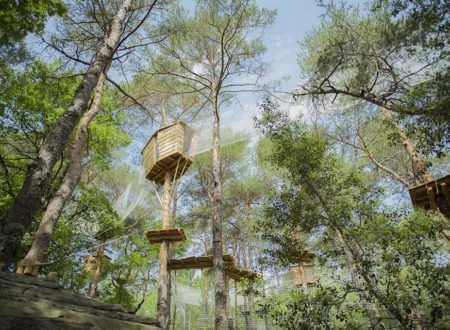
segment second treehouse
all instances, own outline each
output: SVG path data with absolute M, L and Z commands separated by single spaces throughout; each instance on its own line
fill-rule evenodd
M 162 227 L 160 230 L 148 231 L 145 233 L 150 243 L 160 243 L 158 287 L 157 316 L 160 326 L 165 330 L 168 326 L 168 321 L 170 308 L 169 301 L 170 275 L 168 269 L 168 261 L 171 253 L 172 243 L 176 241 L 185 241 L 184 231 L 182 229 L 170 228 L 170 204 L 173 188 L 172 182 L 181 177 L 192 163 L 192 159 L 187 155 L 191 146 L 193 131 L 184 122 L 178 122 L 171 125 L 164 126 L 155 132 L 142 151 L 143 162 L 146 178 L 158 184 L 164 185 L 162 203 Z

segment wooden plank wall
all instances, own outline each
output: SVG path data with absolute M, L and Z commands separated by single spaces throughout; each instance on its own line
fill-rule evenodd
M 168 163 L 167 165 L 169 168 L 172 161 L 177 161 L 178 157 L 173 157 L 173 159 L 169 159 L 172 155 L 183 154 L 184 149 L 185 123 L 176 123 L 174 125 L 161 129 L 155 133 L 142 152 L 143 158 L 143 163 L 146 177 L 150 173 L 158 161 L 167 159 Z

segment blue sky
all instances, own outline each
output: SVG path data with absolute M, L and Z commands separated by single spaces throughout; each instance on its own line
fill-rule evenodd
M 269 64 L 269 70 L 265 80 L 272 81 L 283 79 L 283 82 L 278 89 L 285 91 L 291 91 L 299 85 L 300 81 L 300 71 L 297 61 L 297 56 L 300 51 L 300 47 L 299 43 L 312 28 L 320 24 L 321 17 L 325 12 L 324 8 L 317 6 L 316 0 L 257 0 L 258 6 L 277 10 L 277 15 L 274 24 L 266 29 L 264 36 L 264 42 L 267 48 L 267 52 L 263 57 L 263 61 Z M 258 113 L 257 104 L 260 95 L 242 94 L 237 96 L 239 102 L 236 103 L 227 109 L 222 109 L 222 125 L 225 135 L 230 131 L 228 127 L 244 131 L 252 135 L 256 133 L 253 128 L 253 116 Z M 293 117 L 301 113 L 305 113 L 305 106 L 302 104 L 291 104 L 288 109 Z M 193 8 L 191 0 L 182 2 L 190 9 Z M 283 94 L 283 99 L 292 101 L 291 97 Z M 282 106 L 289 106 L 283 103 Z
M 318 6 L 315 0 L 259 0 L 258 3 L 262 7 L 277 9 L 277 16 L 275 22 L 267 31 L 265 38 L 265 42 L 267 49 L 267 53 L 265 59 L 270 65 L 269 79 L 279 79 L 290 75 L 291 79 L 282 86 L 289 89 L 295 88 L 299 82 L 299 68 L 297 64 L 297 55 L 300 50 L 298 42 L 302 40 L 307 32 L 314 26 L 320 25 L 320 15 L 324 14 L 324 9 Z

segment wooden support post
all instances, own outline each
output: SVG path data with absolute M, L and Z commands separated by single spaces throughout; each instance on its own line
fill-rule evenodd
M 166 329 L 168 328 L 168 322 L 170 309 L 169 302 L 169 281 L 168 266 L 167 268 L 170 246 L 170 240 L 165 240 L 161 243 L 159 261 L 158 295 L 157 310 L 157 318 L 161 328 Z M 170 171 L 166 171 L 164 179 L 163 207 L 162 210 L 162 229 L 169 229 L 170 225 L 170 201 L 171 197 L 170 186 L 172 176 Z
M 234 280 L 234 293 L 235 311 L 235 318 L 234 322 L 235 326 L 235 330 L 239 329 L 238 328 L 238 295 L 237 282 L 238 281 Z
M 432 186 L 428 186 L 430 187 L 427 187 L 427 194 L 429 198 L 432 211 L 433 210 L 434 210 L 438 211 L 438 207 L 434 192 L 434 190 Z
M 303 260 L 300 260 L 299 265 L 299 269 L 302 283 L 302 287 L 305 294 L 307 294 L 308 290 L 307 284 L 307 280 L 305 272 L 304 263 L 303 265 Z
M 230 285 L 229 287 L 230 278 L 228 274 L 226 276 L 226 285 L 227 303 L 227 328 L 231 330 L 233 329 L 232 314 L 231 304 L 230 297 Z
M 105 246 L 107 239 L 108 238 L 104 235 L 103 235 L 100 240 L 101 243 L 98 250 L 96 258 L 97 258 L 97 266 L 94 275 L 93 280 L 90 286 L 89 293 L 89 298 L 92 299 L 95 297 L 97 291 L 98 283 L 100 279 L 101 273 L 102 262 L 104 254 Z

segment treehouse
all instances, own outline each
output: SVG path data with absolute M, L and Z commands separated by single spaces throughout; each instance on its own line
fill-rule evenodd
M 170 171 L 172 179 L 178 179 L 188 169 L 193 160 L 188 156 L 188 151 L 190 150 L 194 131 L 183 122 L 179 122 L 163 127 L 156 131 L 150 139 L 142 151 L 143 163 L 145 172 L 145 176 L 148 180 L 153 181 L 158 184 L 163 184 L 166 171 Z
M 305 252 L 300 258 L 298 262 L 298 265 L 290 268 L 290 272 L 292 277 L 293 285 L 298 286 L 306 287 L 309 285 L 313 285 L 317 284 L 315 276 L 315 267 L 314 263 L 315 255 L 309 252 Z
M 419 185 L 410 189 L 409 188 L 409 192 L 413 206 L 416 208 L 422 208 L 426 210 L 436 210 L 440 212 L 447 217 L 450 217 L 450 175 L 446 176 L 434 181 Z
M 97 254 L 95 254 L 85 258 L 85 262 L 83 268 L 86 273 L 93 274 L 101 264 L 103 262 L 108 262 L 112 259 L 111 258 L 105 255 L 101 256 Z

